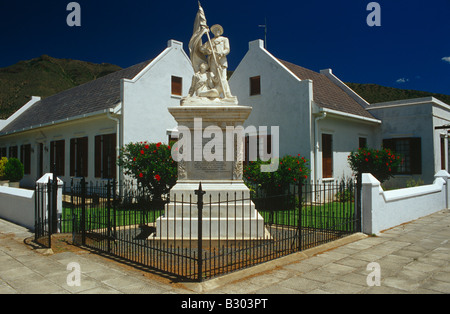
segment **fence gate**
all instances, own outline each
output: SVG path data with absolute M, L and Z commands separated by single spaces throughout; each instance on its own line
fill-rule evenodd
M 48 183 L 40 183 L 36 184 L 35 191 L 35 241 L 39 244 L 46 248 L 51 248 L 51 238 L 52 234 L 57 232 L 57 227 L 58 223 L 57 216 L 57 202 L 58 182 L 56 176 L 51 176 L 55 178 L 55 180 L 49 177 Z

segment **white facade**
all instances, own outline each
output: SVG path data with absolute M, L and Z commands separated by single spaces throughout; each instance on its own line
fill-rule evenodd
M 245 126 L 267 126 L 269 135 L 271 126 L 279 126 L 279 156 L 300 154 L 310 160 L 311 180 L 322 180 L 324 177 L 322 173 L 322 134 L 332 134 L 332 149 L 333 175 L 325 180 L 335 180 L 352 176 L 351 170 L 348 165 L 347 158 L 351 151 L 358 149 L 359 137 L 367 138 L 367 145 L 372 146 L 377 144 L 377 131 L 381 121 L 374 119 L 320 107 L 315 103 L 314 92 L 314 80 L 302 80 L 264 48 L 263 41 L 258 40 L 249 43 L 249 50 L 230 79 L 230 86 L 232 93 L 238 97 L 240 105 L 251 106 L 253 110 Z M 250 77 L 260 76 L 261 90 L 259 95 L 250 96 Z M 361 98 L 347 87 L 345 92 L 362 104 L 368 104 Z M 321 73 L 326 76 L 335 84 L 339 83 L 344 85 L 328 70 Z

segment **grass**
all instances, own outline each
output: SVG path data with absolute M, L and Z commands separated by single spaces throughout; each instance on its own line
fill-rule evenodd
M 346 231 L 351 230 L 354 217 L 354 203 L 344 202 L 331 202 L 327 203 L 306 205 L 302 207 L 301 226 L 305 228 L 330 229 L 334 229 L 338 231 Z M 282 225 L 294 227 L 298 227 L 299 223 L 299 213 L 298 209 L 292 209 L 288 210 L 278 210 L 274 211 L 264 210 L 260 210 L 259 213 L 263 216 L 265 223 Z
M 301 226 L 305 228 L 330 229 L 334 229 L 337 231 L 351 231 L 354 218 L 354 202 L 328 202 L 330 203 L 312 204 L 306 204 L 302 207 Z M 116 209 L 115 216 L 112 208 L 109 214 L 111 224 L 117 227 L 155 223 L 156 219 L 164 214 L 164 210 L 148 210 L 144 212 L 140 209 L 137 208 L 133 209 Z M 273 224 L 294 227 L 298 227 L 299 223 L 299 212 L 298 208 L 274 210 L 258 209 L 266 224 Z M 92 225 L 92 229 L 106 228 L 108 219 L 108 209 L 90 205 L 86 209 L 86 220 L 88 231 Z M 62 224 L 62 231 L 68 233 L 72 232 L 72 212 L 71 208 L 63 207 Z M 78 208 L 74 211 L 78 221 L 81 221 L 81 209 Z
M 164 211 L 160 210 L 143 211 L 139 209 L 133 209 L 125 210 L 117 209 L 114 216 L 114 211 L 112 208 L 108 214 L 108 209 L 89 206 L 86 210 L 86 220 L 88 231 L 92 225 L 93 229 L 104 228 L 108 227 L 108 217 L 109 215 L 111 225 L 113 226 L 115 220 L 115 226 L 120 227 L 134 225 L 154 223 L 159 216 L 163 215 Z M 72 209 L 64 206 L 62 214 L 62 233 L 69 233 L 73 231 L 72 213 Z M 81 221 L 81 209 L 77 208 L 74 212 L 77 221 Z

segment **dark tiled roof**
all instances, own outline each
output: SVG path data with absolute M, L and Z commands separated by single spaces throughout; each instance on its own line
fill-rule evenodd
M 313 97 L 316 104 L 321 107 L 339 111 L 341 112 L 353 114 L 368 118 L 375 118 L 357 102 L 338 86 L 334 83 L 325 75 L 282 60 L 278 60 L 301 80 L 309 79 L 313 81 Z
M 0 131 L 0 135 L 13 132 L 40 125 L 81 115 L 95 112 L 115 107 L 120 101 L 121 79 L 132 79 L 146 67 L 152 61 L 150 60 L 116 72 L 49 97 L 37 102 L 8 125 L 4 129 Z

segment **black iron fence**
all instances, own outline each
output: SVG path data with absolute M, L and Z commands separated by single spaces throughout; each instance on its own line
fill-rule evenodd
M 199 281 L 258 264 L 325 243 L 356 232 L 360 231 L 360 217 L 356 189 L 353 182 L 330 182 L 318 184 L 306 184 L 293 186 L 283 195 L 269 195 L 253 189 L 251 193 L 209 193 L 201 187 L 189 194 L 173 195 L 171 199 L 151 200 L 143 188 L 132 184 L 118 185 L 113 180 L 89 185 L 83 179 L 66 188 L 63 197 L 63 209 L 59 227 L 62 232 L 71 233 L 74 244 L 82 246 L 187 280 Z

